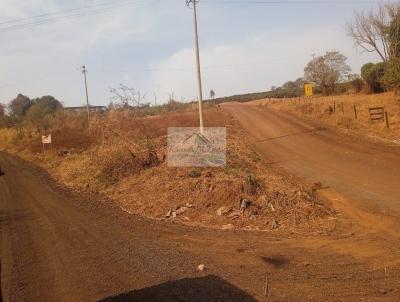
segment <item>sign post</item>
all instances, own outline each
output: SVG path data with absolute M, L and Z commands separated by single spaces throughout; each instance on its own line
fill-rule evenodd
M 45 136 L 47 135 L 42 135 L 42 141 L 43 149 L 43 153 L 45 150 L 45 146 L 46 144 L 50 144 L 51 148 L 52 151 L 52 138 L 50 133 L 49 135 Z
M 313 89 L 312 84 L 305 84 L 304 86 L 305 92 L 305 96 L 308 97 L 312 97 L 313 95 Z

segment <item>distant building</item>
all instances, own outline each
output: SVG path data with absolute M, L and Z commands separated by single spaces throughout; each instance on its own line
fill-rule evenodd
M 89 106 L 89 111 L 94 112 L 98 112 L 102 113 L 108 111 L 108 108 L 105 106 Z M 64 110 L 80 112 L 86 111 L 87 109 L 87 107 L 85 106 L 79 106 L 75 107 L 64 107 Z

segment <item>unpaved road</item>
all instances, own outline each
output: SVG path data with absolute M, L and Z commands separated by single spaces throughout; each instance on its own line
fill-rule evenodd
M 340 237 L 335 234 L 331 237 L 290 238 L 277 232 L 265 233 L 227 232 L 186 227 L 169 223 L 151 221 L 125 213 L 99 196 L 76 195 L 59 188 L 43 173 L 4 153 L 0 153 L 0 163 L 6 174 L 0 177 L 0 239 L 1 289 L 3 301 L 216 301 L 264 301 L 263 288 L 267 273 L 269 278 L 270 301 L 367 301 L 398 301 L 400 294 L 399 246 L 388 240 L 379 242 L 372 236 L 350 234 Z M 201 262 L 207 266 L 205 272 L 199 272 L 195 269 Z M 365 247 L 368 243 L 378 242 L 376 251 Z M 382 259 L 387 260 L 384 271 Z
M 286 168 L 299 177 L 310 183 L 320 182 L 325 186 L 351 200 L 359 206 L 372 211 L 396 216 L 400 215 L 400 147 L 394 147 L 375 144 L 359 138 L 338 133 L 332 129 L 305 121 L 289 113 L 271 109 L 266 106 L 259 106 L 255 103 L 244 104 L 232 103 L 223 107 L 231 112 L 246 130 L 259 153 L 263 155 L 270 163 Z

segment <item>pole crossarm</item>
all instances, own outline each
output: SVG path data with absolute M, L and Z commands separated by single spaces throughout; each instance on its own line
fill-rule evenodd
M 196 4 L 200 1 L 198 0 L 185 0 L 187 6 L 189 7 L 193 4 Z

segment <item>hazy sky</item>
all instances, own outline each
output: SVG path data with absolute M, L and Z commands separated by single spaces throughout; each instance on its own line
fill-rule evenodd
M 90 102 L 97 105 L 108 104 L 110 97 L 109 89 L 122 83 L 139 90 L 151 101 L 155 92 L 159 102 L 165 101 L 172 90 L 177 100 L 195 98 L 196 92 L 192 10 L 186 7 L 185 0 L 0 0 L 0 102 L 6 103 L 20 92 L 32 98 L 51 94 L 68 106 L 84 104 L 85 100 L 82 72 L 78 69 L 83 64 L 87 65 Z M 200 0 L 198 11 L 204 93 L 207 97 L 211 88 L 219 96 L 268 90 L 273 85 L 279 85 L 302 76 L 304 67 L 314 53 L 318 55 L 330 50 L 337 50 L 346 55 L 354 73 L 358 73 L 364 63 L 378 60 L 376 55 L 361 53 L 355 48 L 352 40 L 346 35 L 345 24 L 352 19 L 354 10 L 364 10 L 375 6 L 379 1 L 297 1 Z

